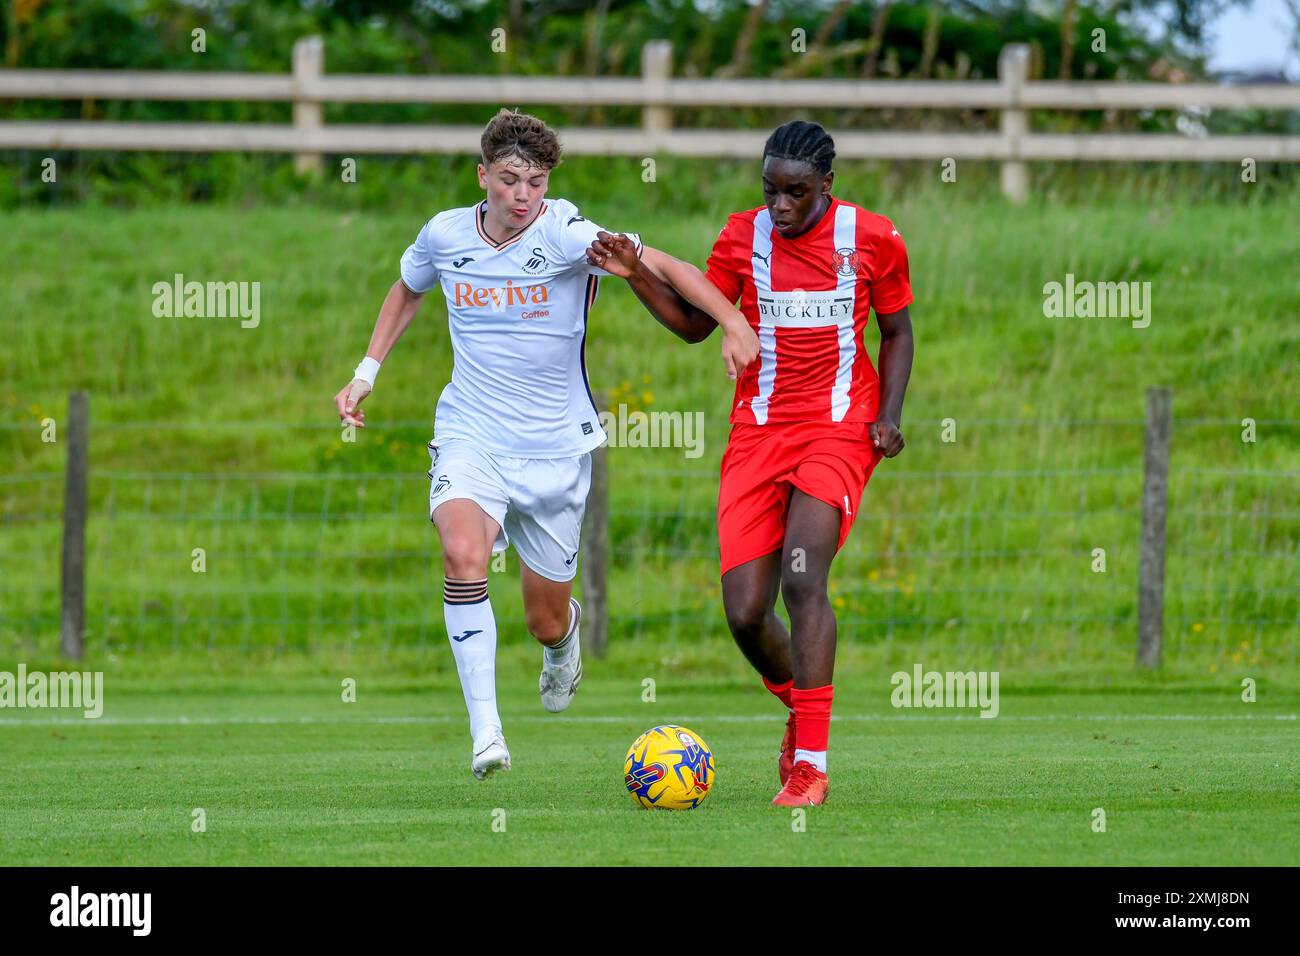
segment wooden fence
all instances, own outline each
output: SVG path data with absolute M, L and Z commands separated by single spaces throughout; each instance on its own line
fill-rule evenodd
M 1140 666 L 1159 667 L 1163 655 L 1166 541 L 1172 422 L 1171 390 L 1159 387 L 1147 389 L 1139 562 L 1135 581 L 1138 597 L 1136 656 Z M 62 514 L 62 571 L 60 592 L 61 652 L 66 659 L 80 660 L 85 650 L 87 554 L 87 525 L 92 513 L 88 498 L 90 432 L 89 397 L 83 390 L 69 394 L 67 425 L 62 432 L 67 449 L 64 503 Z M 582 641 L 584 650 L 603 657 L 609 642 L 609 582 L 611 561 L 608 447 L 593 450 L 591 484 L 583 520 L 580 571 L 584 607 Z M 322 473 L 286 473 L 266 475 L 230 473 L 219 476 L 157 474 L 161 480 L 194 477 L 255 481 L 266 478 L 321 479 Z M 330 477 L 359 484 L 378 475 L 336 474 Z M 149 481 L 152 477 L 148 471 L 118 475 L 124 481 Z M 182 524 L 196 517 L 181 510 L 168 518 Z M 190 561 L 188 546 L 168 559 Z M 413 481 L 425 481 L 422 473 L 398 476 Z M 291 625 L 305 629 L 309 619 L 299 617 Z M 103 560 L 100 569 L 106 580 L 113 572 Z M 99 511 L 97 520 L 110 521 L 112 516 Z M 320 522 L 334 520 L 322 510 Z M 607 397 L 601 394 L 598 403 L 607 408 Z M 361 556 L 380 559 L 383 553 L 372 553 Z M 262 520 L 278 520 L 272 511 Z M 169 604 L 181 595 L 172 593 L 167 599 Z M 404 510 L 400 520 L 410 520 Z M 975 473 L 956 473 L 966 478 Z M 391 568 L 392 551 L 387 556 Z
M 293 152 L 299 171 L 319 170 L 324 154 L 475 153 L 481 128 L 468 126 L 324 124 L 323 103 L 533 104 L 640 107 L 643 119 L 640 128 L 568 128 L 560 136 L 570 154 L 643 156 L 752 157 L 759 155 L 768 130 L 673 129 L 673 111 L 701 107 L 999 110 L 999 132 L 835 131 L 837 155 L 843 158 L 905 160 L 985 160 L 1002 162 L 1002 191 L 1020 201 L 1028 191 L 1027 161 L 1145 161 L 1300 162 L 1300 135 L 1199 136 L 1171 134 L 1042 134 L 1030 132 L 1030 110 L 1300 109 L 1300 86 L 1288 84 L 1243 85 L 1030 81 L 1027 74 L 1029 47 L 1015 43 L 1002 49 L 997 81 L 690 79 L 672 77 L 671 45 L 656 40 L 643 47 L 641 77 L 422 76 L 325 74 L 323 40 L 309 36 L 294 45 L 292 72 L 285 75 L 203 72 L 0 69 L 0 98 L 293 102 L 293 124 L 75 121 L 0 121 L 0 149 Z

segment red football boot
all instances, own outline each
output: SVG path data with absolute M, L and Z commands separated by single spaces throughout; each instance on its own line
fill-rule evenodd
M 785 732 L 778 755 L 778 771 L 780 784 L 784 786 L 790 775 L 794 764 L 795 746 L 795 711 L 790 710 Z
M 827 775 L 816 769 L 810 762 L 801 760 L 795 764 L 788 779 L 782 789 L 774 798 L 772 802 L 773 806 L 796 807 L 822 804 L 827 799 L 829 787 Z

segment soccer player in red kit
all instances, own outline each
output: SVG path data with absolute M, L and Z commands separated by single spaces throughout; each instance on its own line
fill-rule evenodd
M 789 713 L 777 764 L 782 787 L 772 802 L 779 806 L 817 805 L 826 800 L 828 738 L 837 624 L 826 590 L 830 565 L 851 529 L 866 484 L 879 461 L 902 451 L 901 408 L 913 358 L 908 261 L 902 237 L 889 219 L 832 195 L 834 142 L 820 125 L 796 120 L 775 130 L 765 145 L 762 178 L 765 206 L 731 215 L 716 241 L 705 274 L 730 302 L 737 302 L 759 337 L 760 355 L 737 380 L 730 418 L 733 427 L 721 466 L 718 515 L 723 597 L 728 624 L 739 647 Z M 647 248 L 639 260 L 632 242 L 602 233 L 588 251 L 593 261 L 628 280 L 636 295 L 659 321 L 690 342 L 709 336 L 715 322 L 664 281 L 663 254 Z M 878 376 L 863 341 L 871 309 L 875 311 L 881 335 Z M 790 615 L 790 631 L 774 612 L 778 589 Z

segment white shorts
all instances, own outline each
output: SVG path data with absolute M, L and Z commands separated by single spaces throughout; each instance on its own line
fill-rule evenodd
M 504 551 L 512 542 L 522 562 L 546 579 L 569 582 L 576 574 L 581 528 L 590 481 L 592 459 L 589 453 L 569 458 L 539 459 L 504 457 L 485 450 L 468 439 L 454 438 L 429 442 L 428 449 L 432 461 L 428 475 L 431 481 L 429 514 L 446 501 L 462 498 L 472 500 L 497 522 L 500 530 L 491 550 Z

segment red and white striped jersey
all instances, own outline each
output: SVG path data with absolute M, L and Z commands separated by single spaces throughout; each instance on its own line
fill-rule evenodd
M 812 229 L 792 240 L 776 233 L 766 206 L 731 215 L 719 235 L 708 261 L 706 276 L 746 316 L 759 337 L 760 355 L 738 380 L 730 422 L 759 424 L 799 421 L 874 421 L 879 405 L 879 381 L 863 340 L 870 310 L 889 315 L 912 303 L 906 250 L 902 238 L 889 219 L 832 196 L 830 208 Z

